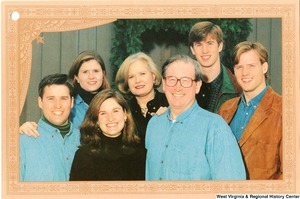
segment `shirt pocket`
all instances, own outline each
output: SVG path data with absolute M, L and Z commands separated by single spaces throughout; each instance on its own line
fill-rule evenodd
M 173 150 L 173 154 L 171 157 L 170 165 L 168 166 L 172 167 L 170 169 L 172 173 L 173 176 L 178 179 L 184 179 L 188 178 L 191 174 L 190 162 L 191 162 L 190 158 L 190 154 L 185 150 L 179 149 L 180 148 L 176 148 Z

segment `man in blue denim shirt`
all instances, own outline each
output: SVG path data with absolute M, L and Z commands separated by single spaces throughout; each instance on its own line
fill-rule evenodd
M 147 158 L 146 163 L 146 180 L 242 180 L 246 179 L 245 170 L 240 150 L 234 136 L 226 122 L 218 115 L 207 111 L 201 108 L 197 103 L 195 96 L 199 91 L 201 86 L 201 74 L 199 64 L 194 60 L 184 55 L 178 55 L 168 59 L 162 68 L 163 82 L 163 87 L 170 106 L 166 113 L 159 116 L 155 115 L 150 121 L 147 128 L 146 137 Z
M 80 134 L 78 128 L 73 128 L 72 123 L 68 120 L 70 111 L 73 106 L 74 96 L 73 86 L 67 80 L 67 75 L 61 74 L 55 74 L 44 77 L 39 85 L 39 92 L 38 103 L 43 113 L 43 115 L 38 123 L 38 131 L 41 135 L 37 138 L 31 137 L 24 134 L 20 136 L 20 181 L 65 181 L 69 180 L 69 176 L 72 163 L 74 156 L 80 141 Z

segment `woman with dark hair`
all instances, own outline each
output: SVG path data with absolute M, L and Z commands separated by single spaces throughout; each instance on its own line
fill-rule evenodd
M 72 80 L 74 87 L 76 95 L 74 99 L 74 107 L 71 111 L 70 118 L 74 125 L 78 127 L 80 126 L 91 101 L 98 92 L 105 89 L 110 88 L 105 66 L 104 62 L 102 58 L 99 54 L 94 51 L 84 51 L 77 56 L 73 62 L 69 71 L 68 77 Z
M 71 81 L 72 81 L 75 91 L 74 105 L 71 111 L 70 117 L 70 121 L 72 122 L 74 127 L 79 128 L 83 120 L 90 103 L 94 96 L 100 91 L 104 89 L 110 88 L 109 82 L 104 62 L 101 56 L 97 52 L 93 51 L 84 51 L 77 56 L 74 60 L 70 68 L 68 76 Z M 36 129 L 37 129 L 37 124 L 34 122 L 25 122 L 20 128 L 20 133 L 24 133 L 30 136 L 36 137 L 40 135 L 39 134 Z
M 92 100 L 80 129 L 81 136 L 80 141 L 81 145 L 77 151 L 74 158 L 70 175 L 70 180 L 139 180 L 145 180 L 145 165 L 146 151 L 135 132 L 135 126 L 129 106 L 123 96 L 117 91 L 107 89 L 98 93 Z

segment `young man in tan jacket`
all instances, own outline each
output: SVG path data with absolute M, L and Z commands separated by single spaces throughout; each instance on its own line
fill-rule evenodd
M 241 42 L 235 46 L 232 57 L 235 75 L 239 84 L 243 90 L 241 97 L 234 98 L 225 102 L 220 108 L 218 112 L 230 126 L 237 139 L 242 152 L 247 174 L 247 179 L 253 180 L 282 179 L 283 174 L 282 157 L 282 97 L 279 95 L 266 83 L 268 67 L 268 53 L 264 46 L 257 42 L 253 43 L 249 42 Z

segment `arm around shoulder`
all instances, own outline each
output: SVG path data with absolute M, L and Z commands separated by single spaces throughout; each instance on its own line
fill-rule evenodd
M 38 125 L 34 122 L 26 122 L 22 124 L 19 128 L 19 133 L 21 134 L 25 134 L 29 136 L 38 137 L 40 135 L 38 131 L 37 130 Z

